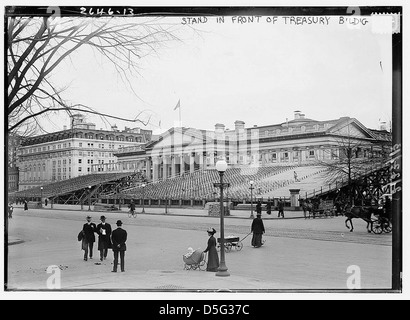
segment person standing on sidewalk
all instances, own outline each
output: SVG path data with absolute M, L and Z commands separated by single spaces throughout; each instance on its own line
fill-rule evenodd
M 266 211 L 268 215 L 271 215 L 272 205 L 271 201 L 269 199 L 266 207 Z
M 92 220 L 91 216 L 86 216 L 87 223 L 83 225 L 83 232 L 82 249 L 85 251 L 84 256 L 84 261 L 88 261 L 88 253 L 90 258 L 91 260 L 93 256 L 93 245 L 95 241 L 95 234 L 93 233 L 97 232 L 97 228 L 95 224 L 90 221 Z
M 116 222 L 117 228 L 117 229 L 112 232 L 111 238 L 112 244 L 112 248 L 114 255 L 114 264 L 112 272 L 117 272 L 118 263 L 118 259 L 120 258 L 121 272 L 125 272 L 125 252 L 127 248 L 126 249 L 127 234 L 126 230 L 122 229 L 122 222 L 123 221 L 119 220 Z
M 100 261 L 106 260 L 108 252 L 108 249 L 112 247 L 111 244 L 111 237 L 112 229 L 110 224 L 106 223 L 106 219 L 105 215 L 100 217 L 101 222 L 97 227 L 97 232 L 99 236 L 98 241 L 98 249 L 100 252 Z
M 261 200 L 258 200 L 256 207 L 256 211 L 258 215 L 259 213 L 261 216 L 262 211 L 262 207 Z
M 265 231 L 265 230 L 262 218 L 260 213 L 258 213 L 256 218 L 253 219 L 251 227 L 251 231 L 253 235 L 251 243 L 252 246 L 257 248 L 261 247 L 263 243 L 262 240 L 262 236 Z
M 8 218 L 11 219 L 12 217 L 13 211 L 14 209 L 11 201 L 8 206 Z
M 207 231 L 209 237 L 206 250 L 203 252 L 205 253 L 209 252 L 208 256 L 208 260 L 207 267 L 206 271 L 215 272 L 218 270 L 219 264 L 219 259 L 216 247 L 216 240 L 214 236 L 215 232 L 217 231 L 213 228 L 209 228 Z
M 284 218 L 284 202 L 281 198 L 278 203 L 278 218 L 280 217 Z

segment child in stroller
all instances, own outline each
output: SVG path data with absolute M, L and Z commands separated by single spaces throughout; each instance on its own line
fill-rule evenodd
M 206 269 L 206 265 L 205 254 L 200 248 L 196 250 L 193 250 L 190 246 L 187 253 L 183 255 L 184 269 L 187 270 L 195 270 L 199 269 L 200 270 L 204 270 Z

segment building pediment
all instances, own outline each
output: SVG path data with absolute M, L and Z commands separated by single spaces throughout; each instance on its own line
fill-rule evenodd
M 200 130 L 192 128 L 182 128 L 178 127 L 176 128 L 172 128 L 161 134 L 157 141 L 151 142 L 148 146 L 147 144 L 147 149 L 158 150 L 178 146 L 183 146 L 193 144 L 201 144 L 212 138 L 210 133 Z
M 332 134 L 340 135 L 340 136 L 356 138 L 361 139 L 375 139 L 374 134 L 370 131 L 362 124 L 358 120 L 354 118 L 341 118 L 341 120 L 337 122 L 334 126 L 328 129 L 327 133 Z

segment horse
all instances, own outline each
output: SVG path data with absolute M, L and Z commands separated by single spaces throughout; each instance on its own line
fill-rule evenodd
M 345 215 L 347 218 L 345 222 L 346 227 L 351 231 L 349 232 L 353 232 L 354 227 L 353 226 L 352 219 L 355 218 L 359 218 L 367 222 L 367 229 L 368 233 L 372 233 L 372 226 L 373 222 L 372 218 L 372 214 L 376 215 L 380 215 L 381 214 L 380 210 L 376 207 L 370 206 L 354 206 L 345 211 Z M 348 224 L 346 223 L 350 222 L 351 228 L 349 228 Z
M 303 202 L 302 208 L 304 213 L 304 217 L 305 219 L 309 218 L 310 219 L 311 214 L 313 211 L 313 216 L 315 216 L 315 214 L 313 208 L 313 204 L 309 202 L 305 202 L 307 201 Z M 307 213 L 309 213 L 309 215 L 307 218 Z
M 309 220 L 312 214 L 313 218 L 314 220 L 316 216 L 316 214 L 320 214 L 319 210 L 318 209 L 318 204 L 316 203 L 308 202 L 304 201 L 302 205 L 302 208 L 304 212 L 304 217 L 305 219 L 309 218 Z M 307 213 L 309 213 L 308 217 L 307 214 Z

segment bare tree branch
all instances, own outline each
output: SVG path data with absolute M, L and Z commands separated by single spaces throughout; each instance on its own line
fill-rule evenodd
M 138 122 L 145 126 L 149 123 L 151 116 L 147 120 L 139 119 L 143 113 L 138 114 L 134 119 L 127 119 L 98 112 L 79 103 L 71 107 L 62 95 L 64 90 L 58 89 L 53 86 L 52 73 L 67 58 L 84 46 L 92 48 L 113 65 L 120 77 L 138 98 L 130 78 L 139 72 L 140 59 L 150 55 L 158 54 L 158 48 L 163 47 L 170 41 L 181 41 L 174 32 L 177 25 L 169 24 L 161 24 L 161 19 L 155 17 L 138 18 L 134 20 L 105 18 L 61 18 L 57 20 L 52 20 L 47 17 L 12 17 L 8 19 L 8 34 L 7 67 L 9 132 L 17 130 L 27 122 L 28 126 L 34 124 L 33 119 L 51 112 L 70 111 L 86 112 L 113 119 L 131 122 Z

